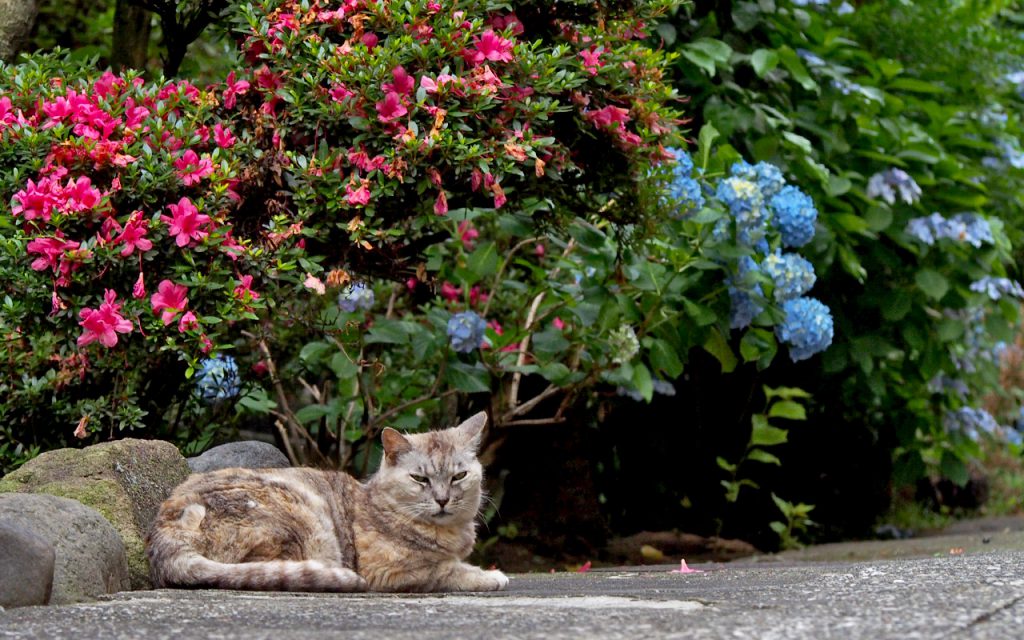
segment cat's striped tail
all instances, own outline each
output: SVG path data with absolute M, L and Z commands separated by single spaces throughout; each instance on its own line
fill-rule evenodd
M 367 587 L 365 580 L 351 569 L 329 565 L 317 560 L 291 560 L 226 563 L 209 559 L 200 554 L 190 542 L 188 533 L 176 528 L 169 531 L 155 526 L 147 541 L 147 549 L 154 586 L 158 588 L 168 587 L 215 588 L 240 590 L 345 592 L 365 591 Z M 191 520 L 202 521 L 206 510 L 200 505 L 189 505 L 180 522 L 184 524 Z

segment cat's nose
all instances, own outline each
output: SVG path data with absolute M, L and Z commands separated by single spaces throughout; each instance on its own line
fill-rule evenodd
M 439 506 L 443 509 L 447 504 L 449 502 L 449 498 L 445 497 L 441 498 L 435 497 L 435 500 Z

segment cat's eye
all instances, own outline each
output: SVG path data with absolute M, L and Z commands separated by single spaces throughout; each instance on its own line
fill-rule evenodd
M 452 482 L 457 482 L 462 480 L 466 478 L 467 474 L 467 471 L 462 471 L 452 476 Z
M 415 474 L 410 474 L 411 479 L 416 482 L 420 484 L 426 484 L 430 481 L 426 476 Z

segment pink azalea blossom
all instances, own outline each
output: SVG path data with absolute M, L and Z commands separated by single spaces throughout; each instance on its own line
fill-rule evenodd
M 159 313 L 164 325 L 169 325 L 174 319 L 178 313 L 184 311 L 188 303 L 187 288 L 183 285 L 178 285 L 166 279 L 159 283 L 157 292 L 151 296 L 150 301 L 154 313 Z
M 185 151 L 181 157 L 174 161 L 174 165 L 178 172 L 184 184 L 188 186 L 196 184 L 204 178 L 212 174 L 214 170 L 211 159 L 205 155 L 201 158 L 192 150 L 190 149 Z
M 393 83 L 384 83 L 381 88 L 386 92 L 391 92 L 406 95 L 411 94 L 415 88 L 415 78 L 409 75 L 403 67 L 400 65 L 392 69 Z
M 604 52 L 604 50 L 600 48 L 596 49 L 592 48 L 589 50 L 580 51 L 579 55 L 583 60 L 584 69 L 591 75 L 597 75 L 598 71 L 598 68 L 604 66 L 604 62 L 600 61 L 600 57 Z
M 120 250 L 120 255 L 124 257 L 130 256 L 136 249 L 141 253 L 152 249 L 152 242 L 146 237 L 148 230 L 148 220 L 144 219 L 141 211 L 136 211 L 132 213 L 130 218 L 120 235 L 113 239 L 114 244 L 124 243 L 124 247 Z
M 354 91 L 349 90 L 344 84 L 338 84 L 330 89 L 329 94 L 334 101 L 340 103 L 348 98 L 356 95 Z
M 408 112 L 407 108 L 402 104 L 401 97 L 397 92 L 388 92 L 385 97 L 384 100 L 375 104 L 376 111 L 378 112 L 378 119 L 384 123 L 390 123 L 407 114 Z
M 601 109 L 586 112 L 583 117 L 598 127 L 607 127 L 617 123 L 624 123 L 630 120 L 629 111 L 625 108 L 609 105 Z
M 475 51 L 468 52 L 467 59 L 474 64 L 480 64 L 486 60 L 498 62 L 509 62 L 513 60 L 512 50 L 514 46 L 514 41 L 499 36 L 489 29 L 480 36 L 474 38 Z
M 180 333 L 184 333 L 190 330 L 195 330 L 200 326 L 197 318 L 192 311 L 186 311 L 181 318 L 178 325 L 178 330 Z
M 189 198 L 184 197 L 176 204 L 167 205 L 172 213 L 172 217 L 162 215 L 161 220 L 169 225 L 169 234 L 175 237 L 177 246 L 182 247 L 189 245 L 191 241 L 198 241 L 206 238 L 209 234 L 207 227 L 210 222 L 210 217 L 204 214 L 200 214 Z
M 224 127 L 221 123 L 217 123 L 214 127 L 214 140 L 218 147 L 223 148 L 231 148 L 236 142 L 236 138 L 229 128 Z
M 132 293 L 133 298 L 138 299 L 145 297 L 146 293 L 144 283 L 144 276 L 142 271 L 140 271 L 137 280 L 133 286 Z
M 704 572 L 703 570 L 693 569 L 688 567 L 685 559 L 682 559 L 680 569 L 671 570 L 671 573 L 689 574 L 694 573 L 700 573 Z
M 243 80 L 235 82 L 235 72 L 233 71 L 228 74 L 225 82 L 226 88 L 223 94 L 223 104 L 226 109 L 232 109 L 236 106 L 237 96 L 245 94 L 250 89 L 250 82 Z
M 377 35 L 371 32 L 367 32 L 362 36 L 361 41 L 367 48 L 367 49 L 371 51 L 377 46 L 379 39 Z
M 58 263 L 65 253 L 79 248 L 80 243 L 66 240 L 58 230 L 56 237 L 42 237 L 31 240 L 26 247 L 28 253 L 40 255 L 29 265 L 33 270 L 42 271 L 48 269 L 58 270 Z
M 368 185 L 368 180 L 365 179 L 360 181 L 361 183 L 357 189 L 353 189 L 352 184 L 346 185 L 346 197 L 349 204 L 355 206 L 364 206 L 369 203 L 371 194 Z
M 109 349 L 118 343 L 118 333 L 130 333 L 133 328 L 132 322 L 123 317 L 120 313 L 121 305 L 116 302 L 116 293 L 108 288 L 104 295 L 104 301 L 98 309 L 83 308 L 79 313 L 80 323 L 84 330 L 77 340 L 78 347 L 85 346 L 96 340 Z
M 446 195 L 444 190 L 439 190 L 434 206 L 434 213 L 437 215 L 445 215 L 448 211 L 448 204 Z
M 565 322 L 561 318 L 556 316 L 553 321 L 553 325 L 557 330 L 561 331 L 565 329 Z
M 308 289 L 312 290 L 319 295 L 324 295 L 326 292 L 326 287 L 321 279 L 307 272 L 305 280 L 303 281 L 303 285 Z
M 240 277 L 240 283 L 234 290 L 235 297 L 245 303 L 248 303 L 259 299 L 260 295 L 251 289 L 253 277 L 252 275 L 244 275 Z
M 459 224 L 458 229 L 459 237 L 466 251 L 471 251 L 474 247 L 475 242 L 479 235 L 479 231 L 473 227 L 471 221 L 465 220 Z
M 461 287 L 456 287 L 449 282 L 445 281 L 442 285 L 440 291 L 440 295 L 446 300 L 450 302 L 455 302 L 461 297 L 462 293 Z

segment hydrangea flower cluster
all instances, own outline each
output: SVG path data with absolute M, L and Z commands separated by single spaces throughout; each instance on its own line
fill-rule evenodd
M 912 237 L 930 246 L 940 239 L 947 239 L 956 242 L 966 242 L 976 248 L 980 248 L 983 243 L 992 244 L 994 241 L 990 225 L 985 218 L 973 213 L 959 213 L 948 219 L 936 212 L 926 217 L 920 217 L 909 220 L 904 231 Z
M 609 336 L 609 345 L 611 349 L 612 362 L 620 364 L 628 362 L 636 356 L 640 349 L 640 343 L 632 326 L 623 324 L 611 332 Z
M 375 300 L 374 291 L 363 283 L 356 283 L 349 286 L 338 295 L 338 305 L 344 312 L 351 313 L 359 309 L 368 311 L 373 307 Z
M 238 366 L 235 360 L 231 355 L 219 354 L 215 357 L 202 360 L 196 375 L 196 395 L 203 400 L 210 402 L 234 397 L 238 395 L 241 389 L 241 382 Z
M 958 370 L 971 374 L 977 371 L 979 362 L 998 363 L 1008 346 L 1003 342 L 992 344 L 985 324 L 986 311 L 981 305 L 957 310 L 949 309 L 945 310 L 944 315 L 961 323 L 964 327 L 963 339 L 951 344 L 950 348 L 952 361 Z
M 943 419 L 944 428 L 950 433 L 957 432 L 962 433 L 972 440 L 977 440 L 982 432 L 994 436 L 1003 430 L 992 415 L 985 410 L 968 407 L 963 407 L 954 411 L 947 411 Z
M 447 335 L 454 350 L 461 353 L 469 353 L 479 348 L 483 342 L 487 325 L 486 321 L 473 311 L 465 311 L 452 315 L 447 324 Z
M 1020 299 L 1024 299 L 1024 289 L 1019 282 L 1013 281 L 1007 278 L 987 276 L 974 282 L 970 286 L 970 290 L 976 292 L 985 293 L 991 300 L 996 301 L 1001 299 L 1005 294 Z
M 899 168 L 891 168 L 870 176 L 867 187 L 867 196 L 871 198 L 879 198 L 891 205 L 895 203 L 897 196 L 906 204 L 913 204 L 921 197 L 922 191 L 920 187 L 909 174 Z
M 704 190 L 729 213 L 715 224 L 712 235 L 718 242 L 734 242 L 750 252 L 732 263 L 726 282 L 730 303 L 730 328 L 741 329 L 750 326 L 765 310 L 768 303 L 763 284 L 771 282 L 771 299 L 782 308 L 783 320 L 775 328 L 777 337 L 790 346 L 790 357 L 795 361 L 806 359 L 831 345 L 834 332 L 833 320 L 827 306 L 814 298 L 804 297 L 817 280 L 811 263 L 795 252 L 783 252 L 782 247 L 795 248 L 806 245 L 814 236 L 818 212 L 812 199 L 795 185 L 788 185 L 778 166 L 763 162 L 752 164 L 742 160 L 731 165 L 727 175 Z M 694 176 L 693 162 L 685 151 L 670 150 L 676 161 L 674 181 L 667 191 L 681 203 L 680 209 L 686 211 L 689 200 L 679 195 L 695 192 L 701 186 Z
M 673 216 L 678 218 L 699 210 L 704 206 L 705 202 L 700 183 L 692 177 L 694 170 L 694 164 L 690 155 L 682 149 L 672 148 L 667 150 L 674 160 L 671 164 L 672 178 L 668 186 L 668 195 L 674 205 Z

